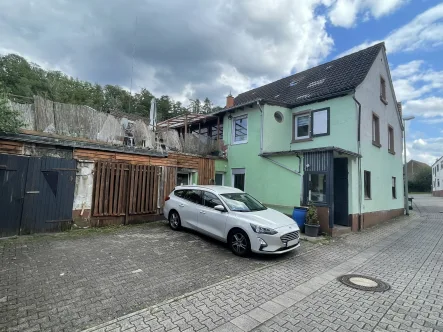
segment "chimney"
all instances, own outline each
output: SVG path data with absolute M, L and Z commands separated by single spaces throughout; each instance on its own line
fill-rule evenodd
M 226 98 L 226 107 L 224 108 L 230 108 L 234 106 L 234 98 L 231 94 L 231 92 Z
M 402 116 L 402 103 L 401 102 L 397 102 L 397 105 L 398 111 L 400 115 L 401 118 Z

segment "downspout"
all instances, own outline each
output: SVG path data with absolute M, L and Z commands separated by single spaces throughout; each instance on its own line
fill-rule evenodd
M 259 101 L 257 101 L 257 104 L 260 111 L 260 156 L 281 167 L 291 172 L 299 175 L 300 177 L 301 167 L 301 159 L 299 155 L 296 155 L 299 160 L 299 170 L 298 172 L 274 160 L 269 157 L 265 156 L 263 156 L 263 124 L 264 114 Z
M 358 159 L 358 189 L 359 205 L 358 226 L 358 231 L 360 231 L 362 227 L 362 183 L 361 162 L 361 105 L 359 101 L 355 98 L 355 90 L 354 92 L 353 99 L 358 106 L 358 133 L 357 137 L 358 151 L 359 156 Z
M 257 104 L 259 108 L 260 112 L 260 155 L 262 155 L 263 151 L 263 117 L 264 119 L 263 109 L 262 109 L 259 101 L 257 101 Z

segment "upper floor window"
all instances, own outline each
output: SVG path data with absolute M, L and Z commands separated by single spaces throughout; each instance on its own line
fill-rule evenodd
M 388 150 L 389 152 L 394 154 L 395 153 L 394 144 L 394 130 L 392 126 L 388 125 Z
M 372 121 L 372 143 L 377 146 L 379 147 L 381 146 L 380 141 L 380 134 L 379 121 L 379 117 L 374 113 L 373 112 Z
M 248 122 L 247 115 L 237 117 L 233 118 L 233 131 L 232 129 L 233 134 L 232 136 L 233 144 L 246 143 L 247 143 L 248 139 Z
M 310 133 L 310 115 L 309 113 L 307 114 L 299 115 L 294 117 L 294 140 L 308 138 L 310 137 L 309 131 Z
M 293 129 L 293 141 L 295 141 L 312 137 L 327 135 L 329 135 L 330 131 L 330 109 L 328 108 L 321 109 L 299 113 L 294 114 Z
M 380 77 L 380 98 L 383 103 L 387 104 L 386 87 L 386 82 L 384 78 L 382 77 Z

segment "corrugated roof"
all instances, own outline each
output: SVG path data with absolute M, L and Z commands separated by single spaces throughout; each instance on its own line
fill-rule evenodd
M 336 95 L 350 91 L 356 88 L 364 80 L 380 50 L 384 48 L 384 43 L 380 43 L 373 46 L 312 68 L 295 74 L 268 84 L 240 94 L 235 99 L 234 104 L 234 108 L 238 105 L 247 104 L 254 100 L 263 99 L 267 102 L 273 102 L 295 106 L 309 103 L 330 96 Z

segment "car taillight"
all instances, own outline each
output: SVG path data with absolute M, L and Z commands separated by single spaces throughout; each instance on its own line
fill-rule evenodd
M 165 202 L 169 200 L 171 198 L 168 196 L 166 197 L 165 198 Z

